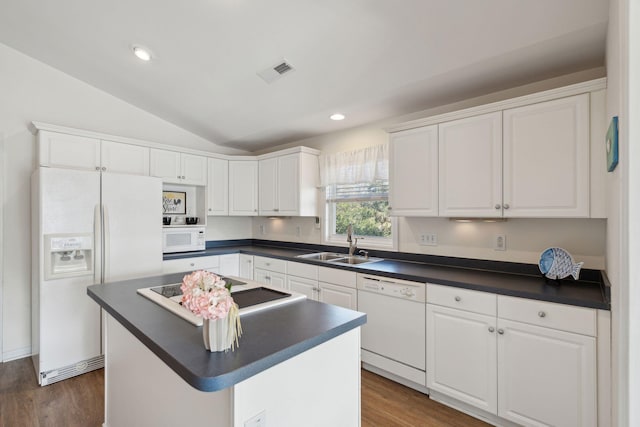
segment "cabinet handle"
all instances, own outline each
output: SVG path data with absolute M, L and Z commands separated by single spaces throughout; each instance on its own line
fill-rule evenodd
M 192 268 L 195 264 L 194 263 L 190 263 L 190 265 Z
M 493 327 L 489 327 L 488 330 L 491 334 L 492 333 L 495 331 L 495 328 Z
M 502 335 L 504 334 L 504 330 L 503 329 L 499 329 L 497 330 L 498 334 Z
M 99 165 L 98 167 L 97 165 L 95 168 L 96 171 L 99 171 L 100 169 Z
M 509 209 L 510 205 L 509 207 L 509 204 L 505 204 L 503 205 L 504 209 Z
M 538 314 L 538 316 L 542 318 L 546 317 L 546 313 L 543 311 L 539 311 Z
M 495 209 L 497 210 L 501 208 L 500 204 L 495 204 Z
M 180 177 L 178 174 L 177 179 L 181 179 L 181 175 Z
M 265 276 L 265 280 L 271 280 L 271 277 L 269 276 Z
M 461 301 L 461 297 L 457 296 L 454 297 L 456 298 L 454 298 L 456 302 L 460 302 Z
M 210 208 L 207 210 L 212 211 L 212 209 Z
M 275 208 L 274 211 L 277 212 L 280 210 L 277 208 Z
M 102 171 L 106 171 L 106 167 L 103 166 L 101 169 Z

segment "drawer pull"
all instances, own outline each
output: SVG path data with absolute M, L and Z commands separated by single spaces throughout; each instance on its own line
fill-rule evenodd
M 499 329 L 497 330 L 498 334 L 502 335 L 504 334 L 504 330 L 503 329 Z
M 539 311 L 538 314 L 538 316 L 542 318 L 546 317 L 546 313 L 543 311 Z
M 500 209 L 501 207 L 501 205 L 499 204 L 497 204 L 494 206 L 496 210 Z
M 190 265 L 192 268 L 195 264 L 194 263 L 190 263 Z
M 492 333 L 495 331 L 495 328 L 493 327 L 489 327 L 488 330 L 491 334 Z
M 461 297 L 459 296 L 455 296 L 455 298 L 454 298 L 456 302 L 460 302 L 461 301 Z

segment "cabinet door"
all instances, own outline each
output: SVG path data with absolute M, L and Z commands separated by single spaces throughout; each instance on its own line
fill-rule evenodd
M 188 184 L 205 186 L 207 183 L 207 157 L 183 153 L 181 153 L 181 169 L 182 183 Z
M 127 174 L 148 176 L 150 170 L 149 163 L 150 159 L 149 148 L 146 147 L 103 140 L 101 143 L 101 160 L 102 170 L 106 172 Z
M 390 190 L 389 198 L 390 214 L 394 216 L 438 216 L 438 138 L 437 125 L 399 132 L 392 134 L 390 138 Z
M 254 277 L 254 272 L 253 257 L 252 255 L 240 254 L 239 263 L 239 277 L 248 279 L 253 281 Z
M 220 266 L 219 271 L 221 275 L 228 276 L 239 276 L 239 265 L 240 263 L 239 254 L 235 254 L 230 254 L 220 255 L 219 258 L 220 262 L 219 263 Z
M 99 170 L 100 166 L 100 140 L 86 137 L 55 133 L 55 132 L 40 131 L 38 134 L 39 154 L 39 164 L 42 166 L 79 169 L 88 170 Z
M 439 215 L 450 217 L 491 217 L 502 216 L 502 112 L 487 114 L 439 124 L 438 150 L 439 162 Z
M 277 183 L 278 205 L 278 213 L 281 215 L 287 215 L 296 216 L 300 214 L 299 197 L 300 193 L 299 160 L 299 154 L 290 154 L 278 158 L 278 179 Z
M 541 426 L 588 427 L 597 425 L 597 409 L 595 338 L 506 320 L 498 318 L 498 367 L 498 415 L 522 425 L 531 426 Z
M 207 216 L 224 216 L 228 215 L 229 184 L 228 179 L 228 160 L 208 158 L 208 177 L 207 190 L 208 194 L 207 201 Z
M 259 175 L 258 183 L 259 187 L 259 207 L 260 215 L 270 215 L 278 213 L 278 158 L 271 158 L 258 161 Z
M 357 310 L 357 290 L 355 289 L 323 282 L 319 282 L 319 296 L 318 300 L 325 303 L 335 305 L 354 310 Z
M 254 280 L 260 283 L 275 287 L 276 288 L 287 289 L 286 276 L 285 274 L 262 269 L 256 268 L 254 270 Z
M 496 317 L 430 304 L 427 304 L 427 346 L 427 388 L 434 390 L 496 415 L 497 407 L 497 386 Z
M 166 150 L 150 149 L 150 175 L 153 176 L 162 178 L 166 182 L 182 183 L 181 174 L 180 153 Z
M 505 110 L 503 114 L 504 123 L 503 160 L 504 170 L 503 197 L 504 217 L 589 217 L 589 93 L 576 96 Z
M 317 280 L 315 280 L 304 278 L 292 276 L 287 276 L 287 289 L 296 292 L 306 295 L 308 299 L 318 300 L 318 284 Z
M 258 214 L 257 203 L 257 177 L 258 165 L 257 161 L 237 161 L 229 160 L 229 215 L 236 216 L 255 216 Z

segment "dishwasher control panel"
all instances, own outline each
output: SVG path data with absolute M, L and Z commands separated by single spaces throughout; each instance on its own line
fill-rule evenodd
M 358 274 L 357 281 L 357 287 L 359 290 L 372 292 L 398 298 L 410 300 L 418 302 L 426 302 L 426 283 L 414 282 L 364 274 Z

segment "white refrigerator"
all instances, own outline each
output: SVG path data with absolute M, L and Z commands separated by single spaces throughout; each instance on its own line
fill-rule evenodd
M 36 170 L 32 177 L 32 346 L 33 360 L 39 383 L 43 386 L 93 370 L 104 366 L 101 331 L 101 309 L 87 294 L 86 289 L 89 285 L 162 274 L 162 182 L 160 178 L 42 167 Z

